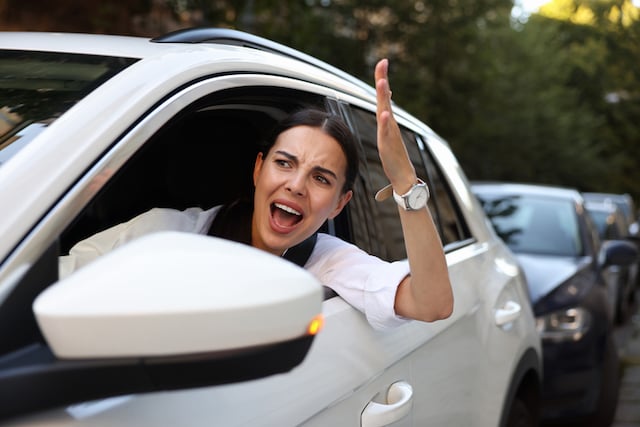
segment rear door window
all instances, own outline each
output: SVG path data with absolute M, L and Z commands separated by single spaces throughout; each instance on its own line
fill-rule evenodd
M 362 247 L 369 246 L 372 253 L 386 260 L 397 260 L 406 258 L 404 239 L 396 203 L 391 199 L 381 202 L 370 202 L 377 191 L 389 183 L 382 166 L 378 152 L 376 138 L 376 118 L 374 113 L 354 107 L 352 111 L 354 125 L 363 147 L 366 164 L 367 177 L 362 180 L 366 188 L 359 196 L 367 199 L 359 204 L 372 206 L 368 216 L 373 217 L 375 224 L 366 224 L 369 229 L 374 229 L 374 233 L 369 235 L 368 239 L 374 239 L 375 243 L 362 243 L 360 233 L 354 232 L 355 243 Z M 469 240 L 470 235 L 443 173 L 427 149 L 425 138 L 401 126 L 402 135 L 410 158 L 419 178 L 427 182 L 431 195 L 428 205 L 446 251 Z M 357 230 L 366 226 L 355 223 L 352 227 Z

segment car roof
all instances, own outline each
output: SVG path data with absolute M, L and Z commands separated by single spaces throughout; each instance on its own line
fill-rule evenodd
M 72 33 L 40 32 L 0 32 L 0 49 L 21 50 L 48 52 L 63 52 L 111 56 L 118 56 L 134 58 L 142 58 L 157 54 L 162 51 L 167 51 L 171 46 L 155 43 L 150 43 L 148 38 L 127 36 Z
M 517 183 L 513 182 L 484 182 L 476 181 L 471 183 L 474 192 L 488 194 L 492 193 L 507 194 L 540 196 L 550 198 L 555 198 L 570 199 L 577 203 L 582 204 L 584 201 L 579 191 L 573 188 L 549 185 L 541 184 Z
M 173 51 L 178 52 L 205 50 L 228 50 L 229 48 L 247 52 L 249 47 L 253 50 L 295 59 L 321 70 L 326 71 L 350 83 L 371 95 L 375 95 L 375 89 L 367 83 L 321 60 L 289 47 L 261 37 L 235 30 L 219 28 L 193 28 L 173 32 L 153 39 L 135 36 L 53 32 L 0 32 L 0 49 L 21 50 L 45 52 L 60 52 L 145 59 L 159 54 Z

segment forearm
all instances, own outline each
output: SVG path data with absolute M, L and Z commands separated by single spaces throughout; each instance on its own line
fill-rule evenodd
M 398 286 L 394 306 L 397 314 L 405 317 L 428 321 L 436 320 L 448 317 L 453 309 L 453 296 L 449 279 L 447 266 L 440 239 L 427 207 L 415 210 L 406 210 L 399 208 L 406 249 L 411 273 Z M 391 105 L 391 92 L 388 81 L 388 60 L 381 60 L 376 64 L 375 73 L 377 100 L 377 119 L 378 123 L 377 138 L 378 150 L 385 174 L 397 194 L 406 194 L 416 183 L 417 179 L 414 167 L 410 160 L 398 125 L 393 117 Z M 376 200 L 384 199 L 384 195 L 378 194 Z
M 440 238 L 430 214 L 427 208 L 409 212 L 399 207 L 400 216 L 411 274 L 398 287 L 395 305 L 397 314 L 407 317 L 425 321 L 433 321 L 449 317 L 453 309 L 453 295 L 449 279 L 448 269 Z

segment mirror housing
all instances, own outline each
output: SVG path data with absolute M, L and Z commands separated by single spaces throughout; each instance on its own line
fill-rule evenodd
M 599 255 L 599 263 L 602 269 L 603 268 L 614 265 L 619 266 L 628 266 L 638 261 L 638 249 L 636 245 L 628 241 L 622 240 L 607 240 L 602 243 Z
M 310 273 L 290 262 L 246 245 L 208 236 L 173 232 L 162 232 L 139 238 L 98 259 L 44 290 L 34 301 L 33 310 L 46 343 L 35 344 L 21 351 L 0 379 L 0 418 L 43 409 L 118 395 L 217 385 L 249 380 L 289 371 L 303 361 L 312 343 L 316 329 L 309 327 L 318 321 L 322 307 L 322 286 Z
M 320 284 L 311 274 L 292 263 L 246 245 L 214 237 L 174 232 L 163 232 L 145 236 L 123 246 L 82 268 L 67 278 L 49 287 L 36 298 L 33 307 L 40 328 L 55 355 L 62 359 L 173 356 L 224 351 L 270 344 L 304 336 L 310 323 L 321 311 L 322 294 Z

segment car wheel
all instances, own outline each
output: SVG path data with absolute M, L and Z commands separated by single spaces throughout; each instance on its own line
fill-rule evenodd
M 516 396 L 513 401 L 509 413 L 507 420 L 506 427 L 535 427 L 537 424 L 534 416 L 524 401 L 518 396 Z
M 585 423 L 585 427 L 607 427 L 611 425 L 614 419 L 618 400 L 620 375 L 620 365 L 616 347 L 610 333 L 608 334 L 603 363 L 603 370 L 602 383 L 597 408 L 594 414 L 587 419 Z

